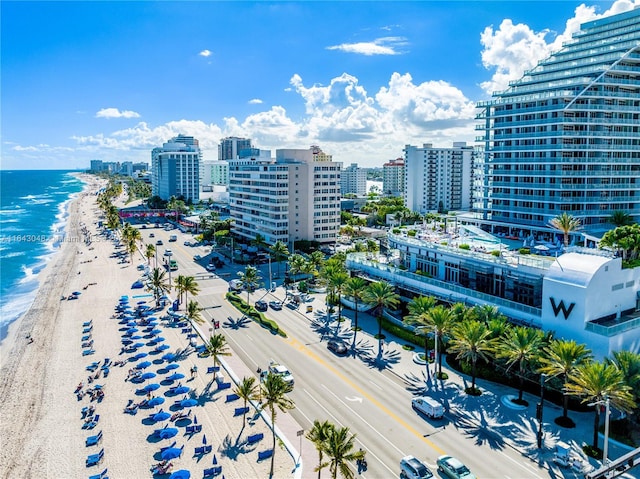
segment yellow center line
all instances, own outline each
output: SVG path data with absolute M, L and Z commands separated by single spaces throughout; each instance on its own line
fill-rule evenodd
M 292 337 L 288 337 L 286 342 L 329 370 L 354 389 L 361 395 L 368 400 L 385 414 L 393 419 L 398 423 L 441 455 L 445 453 L 443 450 L 417 430 L 390 410 L 371 395 L 365 391 L 337 369 L 329 364 L 300 341 Z

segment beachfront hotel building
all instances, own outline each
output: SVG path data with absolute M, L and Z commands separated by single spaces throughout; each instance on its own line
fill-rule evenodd
M 405 171 L 405 165 L 404 158 L 398 158 L 389 161 L 383 164 L 383 195 L 391 197 L 404 197 Z
M 202 156 L 198 140 L 191 136 L 179 135 L 166 142 L 162 147 L 154 148 L 151 153 L 152 183 L 152 194 L 158 196 L 164 200 L 169 200 L 172 196 L 177 197 L 182 196 L 185 200 L 198 201 L 200 192 L 200 164 Z
M 431 144 L 425 144 L 421 147 L 406 145 L 404 149 L 404 194 L 405 206 L 411 210 L 421 213 L 455 210 L 469 210 L 471 206 L 472 194 L 473 171 L 476 152 L 472 146 L 467 146 L 465 142 L 454 142 L 452 148 L 436 148 Z
M 585 232 L 596 235 L 610 229 L 609 218 L 613 211 L 620 210 L 630 214 L 635 222 L 640 221 L 640 7 L 634 10 L 584 23 L 579 32 L 558 51 L 544 60 L 505 90 L 493 94 L 493 99 L 478 103 L 480 123 L 475 128 L 484 134 L 479 139 L 483 147 L 483 181 L 474 200 L 474 207 L 480 218 L 500 225 L 546 229 L 549 220 L 565 212 L 581 220 Z
M 513 322 L 555 332 L 556 337 L 575 340 L 588 345 L 599 359 L 623 348 L 640 353 L 640 268 L 623 268 L 621 259 L 600 250 L 573 247 L 559 257 L 546 257 L 505 250 L 500 240 L 473 226 L 451 225 L 444 234 L 436 224 L 388 232 L 389 253 L 383 256 L 355 253 L 348 254 L 346 264 L 352 275 L 359 275 L 371 281 L 384 281 L 396 286 L 398 293 L 407 301 L 418 295 L 431 295 L 447 303 L 462 302 L 468 305 L 493 305 Z
M 207 185 L 228 186 L 229 180 L 228 172 L 229 166 L 227 161 L 210 161 L 202 161 L 202 184 Z
M 271 158 L 269 152 L 254 150 L 247 151 L 253 154 L 229 161 L 229 199 L 230 215 L 234 222 L 232 228 L 233 233 L 250 241 L 260 234 L 268 245 L 280 241 L 292 247 L 294 241 L 307 240 L 323 243 L 335 242 L 340 225 L 340 175 L 343 163 L 332 161 L 332 157 L 315 145 L 308 149 L 276 149 L 276 158 Z
M 366 185 L 367 177 L 366 170 L 359 168 L 356 163 L 352 163 L 351 165 L 344 168 L 341 173 L 341 195 L 351 194 L 355 194 L 358 196 L 365 196 L 367 184 Z
M 252 147 L 251 139 L 236 137 L 227 137 L 220 140 L 218 147 L 218 161 L 234 160 L 237 159 L 241 151 L 253 148 Z

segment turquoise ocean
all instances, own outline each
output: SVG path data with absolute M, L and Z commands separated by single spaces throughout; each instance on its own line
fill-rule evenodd
M 64 237 L 64 232 L 68 216 L 68 204 L 83 188 L 83 183 L 72 175 L 73 171 L 49 170 L 15 170 L 13 171 L 0 171 L 0 342 L 6 338 L 8 326 L 28 310 L 35 298 L 39 284 L 39 274 L 59 249 Z

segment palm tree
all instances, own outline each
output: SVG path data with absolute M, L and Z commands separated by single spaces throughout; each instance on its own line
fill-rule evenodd
M 145 250 L 145 257 L 146 257 L 148 261 L 148 265 L 150 266 L 150 260 L 155 256 L 156 250 L 155 246 L 152 244 L 147 244 Z
M 222 356 L 231 356 L 231 352 L 225 338 L 224 334 L 216 334 L 211 336 L 206 346 L 210 354 L 213 358 L 214 362 L 214 367 L 218 367 L 218 358 Z
M 353 326 L 354 333 L 352 345 L 352 350 L 355 350 L 356 344 L 356 339 L 358 328 L 358 310 L 359 304 L 363 301 L 364 293 L 368 284 L 365 280 L 356 276 L 348 279 L 345 285 L 344 293 L 354 301 L 355 305 L 355 313 L 354 328 Z
M 610 223 L 612 223 L 615 227 L 632 225 L 634 223 L 633 219 L 630 214 L 622 210 L 613 211 L 609 218 Z
M 563 387 L 563 418 L 567 423 L 568 417 L 568 401 L 569 397 L 564 389 L 567 385 L 569 377 L 579 365 L 591 360 L 592 357 L 591 352 L 584 344 L 580 344 L 573 340 L 554 340 L 543 350 L 543 354 L 540 357 L 541 366 L 538 371 L 551 377 L 561 376 Z
M 564 237 L 564 246 L 568 248 L 569 242 L 569 234 L 582 228 L 580 219 L 570 214 L 563 212 L 562 214 L 554 218 L 549 221 L 549 225 L 553 228 L 558 230 L 562 232 Z
M 197 301 L 191 301 L 188 302 L 186 310 L 186 316 L 189 321 L 193 323 L 194 322 L 198 324 L 204 323 L 204 319 L 201 313 L 201 309 Z
M 507 359 L 507 371 L 513 366 L 518 365 L 519 388 L 518 401 L 522 402 L 524 383 L 524 377 L 528 364 L 536 358 L 537 358 L 543 345 L 544 332 L 540 330 L 523 326 L 517 326 L 508 331 L 508 335 L 497 340 L 496 357 Z
M 276 436 L 275 431 L 277 408 L 284 412 L 295 408 L 295 404 L 286 394 L 292 390 L 292 386 L 285 382 L 283 377 L 276 374 L 268 373 L 265 377 L 261 384 L 261 396 L 263 400 L 264 407 L 268 409 L 270 413 L 272 434 L 272 449 L 273 453 L 271 457 L 270 473 L 269 477 L 272 478 L 274 474 L 274 463 L 276 448 Z
M 174 280 L 174 286 L 176 291 L 178 295 L 178 303 L 182 303 L 182 296 L 184 292 L 184 288 L 185 276 L 183 275 L 178 275 Z
M 417 324 L 416 329 L 419 333 L 425 335 L 425 360 L 428 348 L 428 333 L 434 332 L 435 336 L 434 341 L 437 342 L 436 349 L 438 353 L 436 360 L 438 363 L 438 372 L 437 377 L 441 377 L 442 373 L 442 351 L 444 348 L 442 338 L 449 333 L 453 322 L 453 316 L 450 310 L 442 305 L 437 305 L 416 316 L 410 314 L 407 319 L 407 324 Z M 426 367 L 428 376 L 428 370 L 429 366 L 427 361 Z
M 147 290 L 153 292 L 155 301 L 157 306 L 159 306 L 159 301 L 161 296 L 166 293 L 170 291 L 170 286 L 166 277 L 166 272 L 158 268 L 154 268 L 148 278 L 147 283 Z
M 400 302 L 400 297 L 395 291 L 393 286 L 385 282 L 372 282 L 363 294 L 363 299 L 365 303 L 371 305 L 373 308 L 373 314 L 378 321 L 378 357 L 381 357 L 382 353 L 382 316 L 385 308 L 395 308 Z
M 340 322 L 341 316 L 342 307 L 341 302 L 341 296 L 344 290 L 346 283 L 349 278 L 349 274 L 343 269 L 337 269 L 330 272 L 327 278 L 329 285 L 333 294 L 337 295 L 338 311 L 338 322 Z
M 197 282 L 193 276 L 187 276 L 184 278 L 183 289 L 185 296 L 185 302 L 187 302 L 189 293 L 196 296 L 199 292 L 199 286 Z
M 423 315 L 436 306 L 437 302 L 433 296 L 416 296 L 407 304 L 407 308 L 409 313 L 408 316 L 410 318 L 416 319 Z
M 278 267 L 278 278 L 280 275 L 280 261 L 288 257 L 290 253 L 289 252 L 287 247 L 285 243 L 279 240 L 270 248 Z
M 258 271 L 254 266 L 247 265 L 244 272 L 238 272 L 238 276 L 239 276 L 243 286 L 247 292 L 247 305 L 249 305 L 250 301 L 249 295 L 255 288 L 258 284 L 258 282 L 261 278 Z
M 318 465 L 314 470 L 318 472 L 318 479 L 320 479 L 323 461 L 323 453 L 325 449 L 327 440 L 331 431 L 335 426 L 327 420 L 321 422 L 316 419 L 313 424 L 313 426 L 307 433 L 305 437 L 314 444 L 318 453 Z
M 490 354 L 493 350 L 495 340 L 490 339 L 490 332 L 484 323 L 473 319 L 466 319 L 452 328 L 452 339 L 450 340 L 449 351 L 457 354 L 456 358 L 471 362 L 472 372 L 472 387 L 466 391 L 475 393 L 476 389 L 475 384 L 477 373 L 477 360 L 481 359 L 488 363 Z
M 328 438 L 325 442 L 325 452 L 328 456 L 329 460 L 318 467 L 324 467 L 329 466 L 332 479 L 337 479 L 339 471 L 342 479 L 354 479 L 354 474 L 349 465 L 350 462 L 363 459 L 366 451 L 360 450 L 353 452 L 356 435 L 350 433 L 350 429 L 347 427 L 338 428 L 334 427 L 329 430 Z
M 256 383 L 256 378 L 252 376 L 248 376 L 243 378 L 240 382 L 234 389 L 235 394 L 244 401 L 244 406 L 243 423 L 242 430 L 245 426 L 247 403 L 251 400 L 255 400 L 258 396 L 258 387 L 259 387 Z
M 607 364 L 611 364 L 621 371 L 623 375 L 625 384 L 628 386 L 634 395 L 634 400 L 637 401 L 640 394 L 640 354 L 625 350 L 620 351 L 615 351 L 613 354 L 613 358 L 606 358 L 605 360 Z
M 564 390 L 569 394 L 577 396 L 582 398 L 582 403 L 594 404 L 595 412 L 593 438 L 593 447 L 598 450 L 598 431 L 600 420 L 600 408 L 608 399 L 613 406 L 622 411 L 629 412 L 636 406 L 629 388 L 624 382 L 623 373 L 613 365 L 602 362 L 588 362 L 578 365 L 569 377 L 569 381 Z

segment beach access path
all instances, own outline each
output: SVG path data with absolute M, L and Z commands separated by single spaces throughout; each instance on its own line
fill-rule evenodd
M 196 416 L 203 432 L 193 435 L 185 435 L 185 426 L 180 423 L 178 436 L 160 441 L 152 432 L 165 424 L 153 424 L 147 417 L 163 408 L 173 414 L 172 404 L 185 396 L 169 397 L 164 386 L 153 394 L 166 400 L 161 407 L 138 411 L 136 415 L 125 414 L 124 409 L 130 400 L 141 401 L 145 396 L 135 395 L 140 386 L 124 380 L 132 366 L 131 355 L 121 353 L 122 326 L 112 315 L 120 297 L 127 294 L 134 301 L 151 299 L 144 289 L 131 290 L 131 284 L 141 276 L 135 265 L 144 261 L 139 254 L 132 264 L 119 262 L 113 255 L 116 250 L 114 242 L 101 235 L 97 225 L 99 215 L 95 193 L 105 183 L 93 176 L 82 176 L 88 186 L 70 203 L 67 239 L 41 275 L 41 284 L 33 305 L 23 317 L 12 325 L 1 347 L 0 386 L 0 478 L 80 478 L 98 474 L 107 467 L 110 479 L 165 477 L 152 475 L 149 468 L 159 460 L 159 450 L 175 441 L 178 448 L 184 444 L 183 456 L 173 460 L 174 469 L 188 469 L 193 477 L 201 478 L 205 469 L 213 467 L 213 456 L 227 479 L 269 477 L 270 460 L 258 460 L 258 452 L 271 448 L 271 431 L 268 425 L 252 411 L 246 416 L 252 419 L 242 426 L 243 417 L 233 414 L 242 401 L 225 402 L 226 391 L 216 391 L 213 375 L 206 372 L 213 359 L 199 357 L 189 345 L 189 341 L 181 329 L 168 327 L 164 321 L 160 326 L 169 351 L 179 354 L 178 371 L 186 376 L 181 383 L 191 388 L 189 396 L 197 398 L 198 404 L 190 409 L 190 417 Z M 127 361 L 123 367 L 111 366 L 109 375 L 95 380 L 105 389 L 102 402 L 90 402 L 88 396 L 78 399 L 74 391 L 80 382 L 88 389 L 86 365 L 108 358 L 113 362 Z M 295 463 L 285 450 L 277 444 L 274 478 L 294 477 Z M 101 418 L 92 431 L 82 429 L 81 409 L 92 404 Z M 83 323 L 91 321 L 94 354 L 82 357 Z M 86 457 L 104 448 L 104 457 L 99 465 L 90 468 L 85 465 Z M 147 358 L 152 364 L 146 371 L 159 375 L 166 364 L 150 354 Z M 85 447 L 87 437 L 102 430 L 102 440 L 98 446 Z M 211 454 L 194 455 L 195 448 L 205 443 L 212 446 Z M 265 436 L 258 444 L 248 445 L 247 436 L 261 433 Z M 76 291 L 81 293 L 76 300 L 60 300 Z M 192 380 L 188 371 L 196 365 L 199 372 Z M 151 352 L 150 346 L 139 350 Z M 85 243 L 87 233 L 92 242 Z

